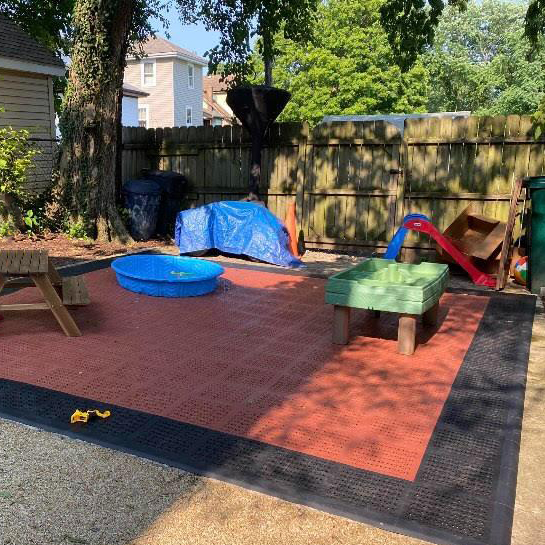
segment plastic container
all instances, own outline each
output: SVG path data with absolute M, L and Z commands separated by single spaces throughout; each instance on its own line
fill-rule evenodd
M 139 255 L 120 258 L 113 261 L 112 267 L 116 273 L 118 282 L 122 287 L 131 291 L 157 297 L 187 297 L 204 295 L 213 291 L 217 288 L 218 277 L 224 272 L 224 268 L 215 263 L 199 259 L 166 255 Z
M 535 294 L 545 294 L 545 184 L 545 177 L 530 177 L 525 179 L 525 183 L 528 190 L 531 202 L 531 212 L 529 226 L 528 249 L 528 267 L 527 286 L 530 291 Z
M 144 241 L 148 240 L 155 235 L 159 210 L 161 201 L 161 186 L 152 180 L 129 180 L 123 185 L 123 190 L 125 205 L 129 212 L 130 218 L 130 231 L 131 235 L 135 240 Z
M 433 263 L 422 263 L 417 265 L 401 263 L 380 258 L 370 258 L 351 268 L 330 277 L 326 286 L 326 303 L 357 308 L 364 308 L 392 312 L 415 314 L 423 314 L 437 302 L 446 288 L 449 276 L 448 265 Z
M 177 214 L 184 208 L 184 202 L 188 187 L 188 182 L 187 178 L 178 172 L 170 171 L 153 170 L 143 169 L 142 173 L 144 177 L 158 183 L 162 191 L 161 203 L 158 215 L 157 228 L 157 234 L 164 236 L 174 236 L 174 231 Z

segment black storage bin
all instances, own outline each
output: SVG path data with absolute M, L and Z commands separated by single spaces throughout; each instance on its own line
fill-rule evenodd
M 159 184 L 151 180 L 128 180 L 123 187 L 123 194 L 125 202 L 125 206 L 128 210 L 130 218 L 130 225 L 129 227 L 131 235 L 135 240 L 146 241 L 153 237 L 156 232 L 157 221 L 160 207 L 162 190 Z
M 188 181 L 186 177 L 179 173 L 172 171 L 153 170 L 143 169 L 142 173 L 145 178 L 154 181 L 161 187 L 162 195 L 157 224 L 157 234 L 164 236 L 173 236 L 177 214 L 184 208 L 184 201 L 188 188 Z

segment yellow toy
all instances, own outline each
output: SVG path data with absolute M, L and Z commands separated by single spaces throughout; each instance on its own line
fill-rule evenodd
M 84 411 L 77 409 L 71 416 L 71 424 L 79 422 L 87 423 L 92 416 L 96 416 L 104 419 L 109 417 L 112 414 L 108 410 L 101 412 L 98 410 L 90 410 Z

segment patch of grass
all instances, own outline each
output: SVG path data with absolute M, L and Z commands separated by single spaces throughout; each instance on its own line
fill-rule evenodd
M 68 225 L 67 231 L 66 233 L 68 237 L 72 239 L 85 240 L 89 240 L 88 233 L 87 235 L 87 230 L 83 222 L 75 222 L 77 223 L 72 223 Z
M 85 545 L 89 543 L 87 540 L 68 535 L 69 534 L 64 534 L 62 538 L 62 539 L 74 544 Z
M 10 236 L 14 234 L 16 231 L 15 225 L 14 225 L 13 221 L 9 220 L 5 221 L 0 221 L 0 237 Z

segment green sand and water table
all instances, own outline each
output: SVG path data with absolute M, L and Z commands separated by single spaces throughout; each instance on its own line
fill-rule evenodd
M 355 266 L 332 276 L 328 281 L 326 287 L 326 303 L 341 306 L 380 311 L 419 315 L 424 313 L 436 304 L 445 290 L 448 282 L 448 266 L 444 264 L 430 263 L 425 262 L 417 265 L 398 263 L 394 260 L 388 260 L 380 258 L 370 258 Z

